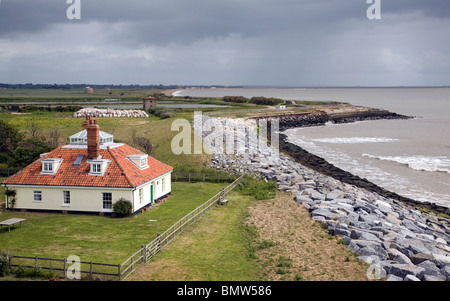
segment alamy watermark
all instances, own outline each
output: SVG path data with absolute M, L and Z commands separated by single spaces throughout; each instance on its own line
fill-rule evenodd
M 203 118 L 202 111 L 194 111 L 194 126 L 196 135 L 192 135 L 192 127 L 189 121 L 185 119 L 177 119 L 172 122 L 171 130 L 180 132 L 174 136 L 171 142 L 171 149 L 173 153 L 177 155 L 184 154 L 216 154 L 239 155 L 245 154 L 256 155 L 266 155 L 270 153 L 273 157 L 279 157 L 279 123 L 278 119 L 273 119 L 269 121 L 266 119 L 255 120 L 255 128 L 247 127 L 241 123 L 237 123 L 234 119 L 229 119 Z M 270 138 L 268 136 L 269 124 L 270 122 Z M 270 139 L 270 149 L 268 145 L 268 139 Z
M 66 0 L 66 3 L 71 5 L 67 8 L 66 15 L 69 20 L 80 20 L 81 18 L 81 0 Z
M 371 4 L 368 8 L 366 12 L 366 15 L 369 20 L 380 20 L 381 18 L 381 0 L 366 0 L 367 5 L 368 4 Z
M 79 257 L 75 255 L 71 255 L 67 257 L 66 263 L 69 264 L 69 265 L 66 272 L 66 277 L 71 280 L 80 280 L 81 278 L 81 262 L 80 257 Z

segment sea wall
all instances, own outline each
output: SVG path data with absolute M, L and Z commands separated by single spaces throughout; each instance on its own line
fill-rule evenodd
M 272 119 L 276 118 L 278 120 L 280 132 L 290 128 L 305 127 L 325 125 L 326 122 L 339 123 L 349 123 L 358 121 L 388 119 L 408 119 L 413 117 L 402 115 L 385 110 L 361 107 L 352 107 L 352 109 L 330 112 L 318 111 L 310 113 L 296 114 L 273 116 L 264 116 L 252 118 L 257 120 L 262 119 Z
M 279 190 L 291 193 L 295 201 L 309 210 L 311 217 L 324 225 L 330 233 L 339 237 L 351 251 L 360 255 L 360 259 L 370 264 L 368 278 L 416 281 L 450 280 L 450 220 L 430 214 L 426 214 L 395 199 L 337 179 L 314 170 L 295 161 L 272 147 L 253 141 L 248 139 L 248 132 L 257 130 L 255 120 L 216 118 L 203 116 L 201 121 L 195 121 L 194 128 L 214 154 L 211 165 L 217 169 L 223 169 L 231 172 L 248 174 L 277 182 Z M 221 140 L 226 143 L 223 132 L 201 131 L 204 123 L 217 128 L 222 128 L 227 133 L 233 132 L 234 145 L 245 145 L 246 149 L 259 148 L 258 154 L 243 153 L 238 151 L 223 153 Z

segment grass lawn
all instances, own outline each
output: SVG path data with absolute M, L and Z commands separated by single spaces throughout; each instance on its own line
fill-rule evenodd
M 13 217 L 26 219 L 21 228 L 14 228 L 9 234 L 4 228 L 0 235 L 0 249 L 17 255 L 47 257 L 64 259 L 71 255 L 77 255 L 84 261 L 91 261 L 103 263 L 119 264 L 140 248 L 141 244 L 147 244 L 156 237 L 157 233 L 161 233 L 188 213 L 206 201 L 220 191 L 227 183 L 222 184 L 210 183 L 187 183 L 177 182 L 172 184 L 172 196 L 149 211 L 127 218 L 114 218 L 91 215 L 83 215 L 50 213 L 12 212 L 0 212 L 0 219 L 5 220 Z
M 251 241 L 247 236 L 244 221 L 247 215 L 248 207 L 254 202 L 249 196 L 245 196 L 235 191 L 228 196 L 228 203 L 224 206 L 217 206 L 172 241 L 170 245 L 157 255 L 148 263 L 139 266 L 126 280 L 150 281 L 154 280 L 169 281 L 250 281 L 260 280 L 262 268 L 249 255 L 249 245 Z

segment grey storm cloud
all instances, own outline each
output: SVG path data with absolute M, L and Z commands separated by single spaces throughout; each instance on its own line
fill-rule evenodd
M 63 0 L 2 0 L 0 4 L 0 82 L 57 82 L 198 84 L 333 85 L 444 85 L 450 74 L 449 39 L 449 22 L 450 2 L 446 0 L 380 0 L 382 20 L 368 20 L 365 13 L 370 4 L 363 0 L 161 0 L 143 1 L 81 0 L 81 20 L 68 20 L 65 13 L 70 4 Z

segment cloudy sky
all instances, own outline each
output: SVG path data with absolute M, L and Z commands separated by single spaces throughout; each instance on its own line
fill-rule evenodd
M 371 20 L 366 16 L 370 5 L 366 0 L 103 0 L 81 0 L 80 19 L 69 19 L 66 11 L 72 6 L 64 0 L 0 0 L 0 83 L 51 83 L 222 85 L 340 86 L 450 85 L 450 0 L 380 0 L 381 20 Z

